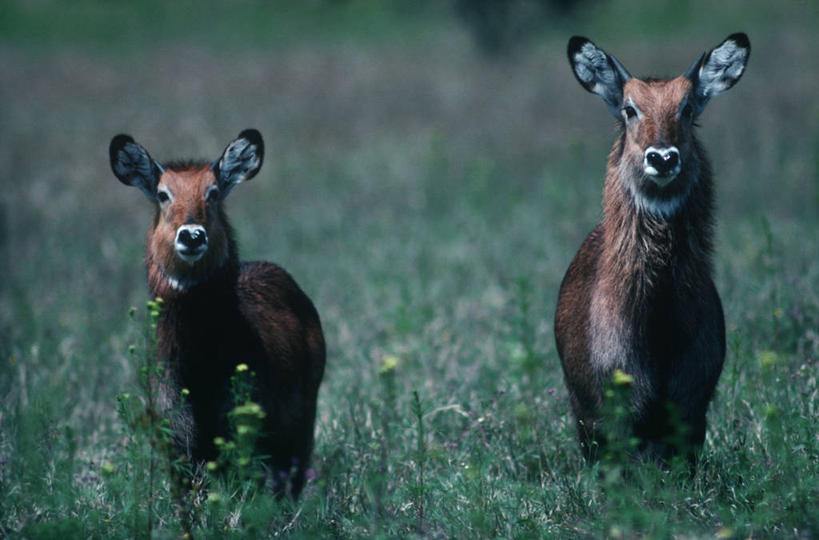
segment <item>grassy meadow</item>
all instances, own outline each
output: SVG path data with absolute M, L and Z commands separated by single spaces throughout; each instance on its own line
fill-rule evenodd
M 0 8 L 0 538 L 170 538 L 182 535 L 162 460 L 156 456 L 152 482 L 150 444 L 125 407 L 123 393 L 140 404 L 139 377 L 147 293 L 142 252 L 152 210 L 142 194 L 119 183 L 109 169 L 107 147 L 113 134 L 128 132 L 158 159 L 215 158 L 243 128 L 256 127 L 266 139 L 265 163 L 258 177 L 233 191 L 227 204 L 243 258 L 273 260 L 292 273 L 322 315 L 329 360 L 320 394 L 313 473 L 300 501 L 280 504 L 263 492 L 228 485 L 195 498 L 193 534 L 200 537 L 637 538 L 819 538 L 819 37 L 819 7 L 812 2 L 583 0 L 573 12 L 539 11 L 505 53 L 483 54 L 450 2 L 344 1 L 195 3 L 13 0 Z M 558 285 L 575 251 L 599 218 L 603 170 L 616 129 L 604 103 L 578 86 L 565 59 L 566 42 L 572 34 L 586 35 L 623 61 L 634 75 L 676 76 L 703 51 L 737 30 L 748 33 L 753 48 L 747 72 L 735 88 L 711 101 L 700 120 L 699 136 L 711 156 L 718 196 L 715 267 L 728 327 L 728 356 L 709 416 L 707 439 L 696 475 L 631 463 L 625 476 L 614 466 L 585 466 L 577 446 L 552 331 Z

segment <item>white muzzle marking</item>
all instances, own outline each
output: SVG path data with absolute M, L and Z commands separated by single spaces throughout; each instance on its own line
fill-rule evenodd
M 681 169 L 681 162 L 679 150 L 675 146 L 663 147 L 658 147 L 650 146 L 645 150 L 643 164 L 645 174 L 654 182 L 659 186 L 663 187 L 670 183 L 679 173 Z
M 199 260 L 203 256 L 207 249 L 208 240 L 206 230 L 200 225 L 195 225 L 185 224 L 178 228 L 174 245 L 175 249 L 178 256 L 187 263 L 192 264 Z

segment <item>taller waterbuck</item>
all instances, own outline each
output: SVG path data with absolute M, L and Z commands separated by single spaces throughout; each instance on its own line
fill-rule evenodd
M 555 336 L 582 449 L 588 459 L 597 457 L 597 446 L 606 443 L 600 432 L 605 389 L 618 369 L 632 377 L 627 423 L 643 454 L 663 460 L 681 452 L 692 458 L 705 441 L 706 411 L 721 372 L 725 355 L 724 312 L 711 276 L 713 186 L 709 162 L 694 133 L 695 122 L 710 98 L 732 87 L 743 74 L 751 51 L 747 35 L 737 32 L 709 52 L 702 54 L 684 74 L 672 79 L 637 79 L 616 59 L 585 38 L 574 36 L 568 42 L 568 58 L 575 76 L 585 89 L 601 97 L 619 123 L 620 133 L 608 157 L 603 197 L 603 217 L 578 250 L 561 284 L 555 320 Z
M 302 489 L 312 453 L 317 394 L 325 366 L 325 345 L 319 317 L 311 301 L 283 268 L 267 262 L 240 263 L 233 232 L 224 210 L 224 199 L 236 185 L 254 178 L 262 164 L 264 150 L 261 136 L 257 130 L 244 130 L 215 161 L 158 163 L 127 134 L 114 137 L 109 147 L 111 169 L 122 183 L 139 188 L 154 205 L 154 216 L 147 236 L 146 261 L 150 293 L 165 300 L 158 324 L 158 353 L 167 371 L 163 401 L 175 414 L 173 423 L 179 448 L 197 462 L 214 460 L 219 453 L 213 439 L 230 435 L 229 413 L 235 404 L 230 378 L 241 363 L 256 374 L 251 397 L 266 413 L 256 455 L 266 456 L 276 494 L 297 496 Z M 183 406 L 179 406 L 181 389 L 190 391 Z

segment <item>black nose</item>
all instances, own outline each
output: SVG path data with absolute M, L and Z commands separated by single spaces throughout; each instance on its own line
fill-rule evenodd
M 646 158 L 647 163 L 655 169 L 660 176 L 666 176 L 678 166 L 679 162 L 679 155 L 676 150 L 662 152 L 658 151 L 647 151 Z
M 183 229 L 179 231 L 177 240 L 186 248 L 190 250 L 196 250 L 207 243 L 207 236 L 204 230 L 199 228 L 195 229 Z

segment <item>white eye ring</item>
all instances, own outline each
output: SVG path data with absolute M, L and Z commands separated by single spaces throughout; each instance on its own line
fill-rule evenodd
M 169 190 L 163 187 L 158 188 L 156 198 L 160 204 L 164 204 L 168 202 L 174 200 Z
M 631 97 L 627 97 L 624 102 L 620 111 L 625 121 L 629 121 L 635 118 L 639 119 L 642 118 L 642 112 L 636 105 Z

